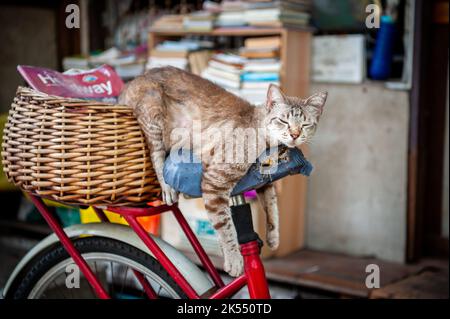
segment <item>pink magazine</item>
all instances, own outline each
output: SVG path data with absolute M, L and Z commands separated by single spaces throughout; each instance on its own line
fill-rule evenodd
M 19 65 L 18 70 L 22 76 L 32 88 L 44 93 L 65 97 L 69 97 L 87 99 L 92 99 L 111 102 L 116 102 L 119 95 L 124 85 L 123 81 L 117 74 L 113 68 L 107 65 L 103 65 L 94 69 L 84 71 L 78 70 L 68 73 L 62 73 L 49 69 L 39 67 Z

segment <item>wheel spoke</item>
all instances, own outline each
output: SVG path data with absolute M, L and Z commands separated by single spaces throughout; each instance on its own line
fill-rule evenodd
M 115 293 L 114 290 L 114 274 L 113 265 L 112 261 L 110 261 L 111 273 L 111 282 L 109 286 L 111 287 L 111 296 L 113 297 Z
M 55 280 L 52 282 L 54 286 L 60 293 L 63 297 L 62 299 L 66 299 L 66 297 L 63 290 L 62 290 L 61 286 L 56 284 L 56 280 L 58 278 L 55 278 Z
M 130 267 L 126 266 L 125 275 L 123 280 L 122 281 L 121 290 L 120 290 L 123 295 L 124 289 L 124 288 L 126 281 L 128 273 L 129 268 Z

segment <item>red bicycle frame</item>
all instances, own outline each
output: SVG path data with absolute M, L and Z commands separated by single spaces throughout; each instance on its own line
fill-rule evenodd
M 214 266 L 181 212 L 177 205 L 170 206 L 165 205 L 154 207 L 135 208 L 121 207 L 108 207 L 107 210 L 122 215 L 130 226 L 152 253 L 162 266 L 190 299 L 197 299 L 201 298 L 192 287 L 153 239 L 145 230 L 138 221 L 138 217 L 155 215 L 171 211 L 174 215 L 182 230 L 188 239 L 205 270 L 209 275 L 214 283 L 216 291 L 207 298 L 212 299 L 229 298 L 247 284 L 251 299 L 269 299 L 270 295 L 263 265 L 260 258 L 260 247 L 258 241 L 254 240 L 241 245 L 241 251 L 244 261 L 244 274 L 225 285 L 222 280 L 218 271 Z M 109 299 L 110 297 L 81 254 L 76 248 L 48 207 L 44 203 L 40 197 L 31 196 L 32 201 L 57 236 L 68 253 L 80 269 L 98 297 L 102 299 Z M 157 295 L 144 276 L 136 271 L 132 271 L 142 286 L 148 298 L 155 299 Z M 94 208 L 97 215 L 102 222 L 110 222 L 102 209 Z

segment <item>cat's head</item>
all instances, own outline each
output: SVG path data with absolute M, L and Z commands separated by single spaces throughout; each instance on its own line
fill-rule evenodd
M 309 141 L 315 133 L 319 119 L 322 113 L 327 96 L 326 92 L 317 93 L 305 99 L 286 96 L 277 85 L 269 85 L 266 103 L 266 117 L 265 121 L 268 133 L 271 138 L 289 147 L 293 147 L 298 146 Z

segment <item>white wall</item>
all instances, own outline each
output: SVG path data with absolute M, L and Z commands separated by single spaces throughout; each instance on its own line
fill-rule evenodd
M 306 235 L 308 248 L 358 255 L 373 255 L 379 258 L 394 261 L 403 262 L 405 257 L 406 235 L 407 146 L 409 109 L 408 92 L 387 90 L 381 84 L 370 83 L 361 85 L 312 84 L 311 92 L 327 90 L 329 94 L 325 109 L 314 140 L 310 148 L 309 157 L 315 168 L 309 180 Z

